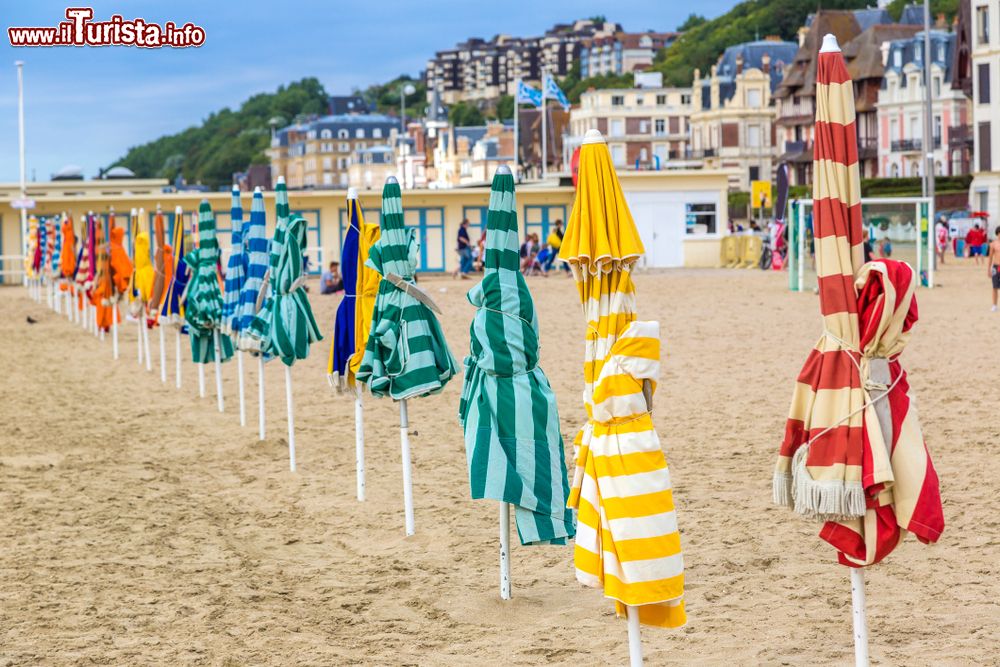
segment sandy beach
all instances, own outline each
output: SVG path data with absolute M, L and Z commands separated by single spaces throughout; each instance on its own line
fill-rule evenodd
M 337 297 L 319 296 L 314 283 L 311 299 L 326 338 L 294 369 L 299 472 L 288 471 L 283 368 L 274 361 L 266 369 L 268 439 L 257 442 L 256 363 L 247 363 L 249 427 L 239 427 L 235 362 L 224 366 L 226 413 L 217 413 L 210 368 L 208 397 L 200 399 L 186 341 L 182 391 L 173 388 L 173 337 L 167 333 L 170 383 L 160 385 L 156 333 L 151 338 L 155 371 L 148 373 L 135 362 L 135 325 L 123 327 L 121 360 L 113 362 L 110 339 L 101 342 L 16 288 L 0 289 L 0 416 L 0 665 L 377 665 L 626 664 L 626 627 L 600 593 L 575 581 L 571 547 L 513 547 L 514 600 L 502 604 L 497 595 L 497 504 L 469 499 L 464 446 L 456 415 L 462 380 L 456 377 L 441 395 L 410 402 L 417 535 L 404 538 L 397 408 L 391 401 L 367 398 L 368 501 L 355 501 L 353 400 L 330 390 L 324 372 Z M 640 317 L 660 320 L 666 357 L 653 417 L 671 465 L 686 565 L 689 626 L 679 631 L 643 628 L 647 665 L 845 665 L 853 663 L 849 580 L 813 523 L 771 505 L 771 474 L 796 374 L 821 330 L 816 296 L 788 292 L 785 274 L 759 271 L 680 270 L 637 275 Z M 939 288 L 918 292 L 921 318 L 904 359 L 942 487 L 947 528 L 939 544 L 925 547 L 911 537 L 886 561 L 867 573 L 872 662 L 881 665 L 1000 665 L 1000 521 L 997 502 L 1000 473 L 1000 389 L 995 372 L 1000 313 L 990 313 L 986 269 L 950 262 L 938 272 Z M 556 276 L 528 280 L 542 320 L 542 364 L 556 391 L 567 448 L 582 420 L 582 318 L 571 280 Z M 422 281 L 444 310 L 442 322 L 456 359 L 467 354 L 472 310 L 463 296 L 474 283 L 442 277 Z

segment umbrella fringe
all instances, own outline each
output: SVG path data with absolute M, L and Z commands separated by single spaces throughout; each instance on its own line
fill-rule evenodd
M 809 450 L 809 445 L 803 445 L 795 452 L 792 462 L 792 483 L 788 485 L 792 494 L 793 505 L 796 513 L 822 521 L 841 521 L 863 517 L 866 512 L 866 506 L 864 489 L 860 481 L 854 482 L 839 480 L 831 481 L 813 480 L 806 467 Z M 784 498 L 783 493 L 778 487 L 780 473 L 776 473 L 773 492 L 775 499 Z

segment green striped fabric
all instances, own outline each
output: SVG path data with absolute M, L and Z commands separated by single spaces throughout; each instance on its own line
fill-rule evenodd
M 192 274 L 187 286 L 187 295 L 184 308 L 184 315 L 188 327 L 194 363 L 209 363 L 215 361 L 213 332 L 220 327 L 222 320 L 223 299 L 219 283 L 218 266 L 220 252 L 216 237 L 214 215 L 208 200 L 203 200 L 199 206 L 198 245 L 185 255 L 184 259 Z M 221 361 L 225 361 L 232 357 L 233 347 L 229 336 L 220 334 L 221 350 Z
M 373 309 L 372 326 L 360 367 L 356 375 L 357 382 L 367 385 L 372 394 L 400 400 L 439 392 L 458 370 L 438 321 L 428 307 L 387 280 L 381 280 Z M 380 240 L 371 248 L 366 265 L 384 276 L 392 272 L 411 282 L 416 268 L 419 246 L 413 230 L 405 228 L 400 187 L 395 183 L 387 183 L 383 190 Z
M 563 544 L 575 534 L 572 511 L 566 508 L 569 489 L 555 396 L 539 364 L 538 324 L 533 302 L 521 272 L 513 176 L 499 173 L 493 179 L 486 230 L 484 279 L 467 294 L 470 302 L 477 310 L 470 328 L 470 354 L 465 360 L 465 375 L 458 415 L 464 430 L 472 499 L 487 498 L 514 504 L 517 530 L 522 544 Z

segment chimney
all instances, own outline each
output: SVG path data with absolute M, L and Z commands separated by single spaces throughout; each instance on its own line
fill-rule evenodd
M 738 77 L 742 72 L 744 63 L 744 59 L 742 54 L 738 54 L 736 58 L 736 71 L 735 73 Z
M 890 41 L 883 41 L 880 45 L 881 55 L 881 59 L 883 68 L 887 65 L 890 46 Z
M 939 13 L 936 18 L 934 29 L 941 30 L 947 30 L 948 24 L 944 13 Z
M 761 68 L 764 74 L 770 74 L 770 63 L 771 59 L 769 55 L 765 53 L 762 57 L 761 62 Z

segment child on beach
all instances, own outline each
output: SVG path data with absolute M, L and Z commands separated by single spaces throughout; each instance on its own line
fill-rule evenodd
M 988 256 L 987 260 L 988 272 L 992 282 L 992 306 L 991 310 L 995 313 L 998 309 L 998 293 L 1000 293 L 1000 225 L 995 230 L 995 237 L 989 245 Z

